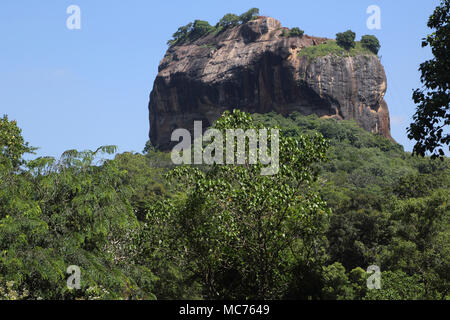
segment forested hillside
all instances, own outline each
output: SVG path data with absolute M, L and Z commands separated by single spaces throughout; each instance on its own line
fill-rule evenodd
M 144 154 L 132 153 L 117 154 L 113 160 L 102 160 L 102 154 L 115 154 L 115 147 L 102 147 L 95 151 L 67 151 L 60 159 L 46 158 L 25 161 L 22 155 L 34 151 L 23 139 L 16 123 L 4 117 L 0 121 L 0 299 L 349 299 L 450 299 L 450 207 L 450 162 L 448 158 L 434 159 L 413 156 L 393 141 L 360 129 L 355 123 L 294 114 L 286 118 L 276 114 L 256 115 L 235 111 L 224 115 L 214 124 L 217 129 L 238 128 L 280 127 L 280 173 L 273 176 L 260 176 L 259 165 L 227 165 L 176 167 L 171 163 L 170 154 L 156 151 L 147 144 Z M 66 284 L 66 270 L 71 264 L 81 267 L 81 290 L 69 290 Z M 366 270 L 372 264 L 381 268 L 381 290 L 368 290 Z

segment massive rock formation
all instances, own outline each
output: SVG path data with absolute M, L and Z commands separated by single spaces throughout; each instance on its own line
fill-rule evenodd
M 299 56 L 299 52 L 306 47 L 320 44 L 328 39 L 308 36 L 298 37 L 287 37 L 282 35 L 283 29 L 279 21 L 265 16 L 228 30 L 218 34 L 210 34 L 190 43 L 170 47 L 160 64 L 159 71 L 150 96 L 149 110 L 150 114 L 150 139 L 153 145 L 161 149 L 168 149 L 172 144 L 170 140 L 172 131 L 177 128 L 184 128 L 192 130 L 194 120 L 202 120 L 205 128 L 210 125 L 226 110 L 236 108 L 254 113 L 264 113 L 272 111 L 285 115 L 296 110 L 304 114 L 316 114 L 322 117 L 333 117 L 339 119 L 354 119 L 363 128 L 369 131 L 378 133 L 390 138 L 390 128 L 389 113 L 384 97 L 386 89 L 386 78 L 384 70 L 376 55 L 337 56 L 333 55 L 311 58 Z

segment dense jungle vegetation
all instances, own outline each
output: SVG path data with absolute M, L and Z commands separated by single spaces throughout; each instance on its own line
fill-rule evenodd
M 67 151 L 58 159 L 48 157 L 25 161 L 22 155 L 34 151 L 23 139 L 17 123 L 3 116 L 0 123 L 0 299 L 359 299 L 449 299 L 450 241 L 450 160 L 413 156 L 394 142 L 361 129 L 355 123 L 293 114 L 286 118 L 276 114 L 251 115 L 236 111 L 223 115 L 215 124 L 216 129 L 280 127 L 280 172 L 273 176 L 260 176 L 259 165 L 172 166 L 169 153 L 156 152 L 148 145 L 144 153 L 122 153 L 109 160 L 102 160 L 102 154 L 115 154 L 114 146 L 102 147 L 95 151 Z M 368 290 L 366 283 L 368 265 L 378 265 L 381 270 L 381 290 Z M 81 290 L 68 289 L 66 269 L 70 264 L 81 267 Z

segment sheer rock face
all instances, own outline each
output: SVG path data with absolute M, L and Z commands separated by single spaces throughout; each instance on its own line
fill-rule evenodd
M 316 114 L 321 117 L 331 117 L 339 119 L 354 119 L 363 128 L 369 131 L 378 133 L 390 138 L 390 124 L 388 107 L 384 100 L 386 88 L 386 78 L 384 70 L 377 56 L 373 55 L 360 55 L 352 57 L 340 57 L 331 55 L 309 59 L 298 55 L 299 51 L 308 46 L 318 45 L 328 39 L 308 36 L 298 37 L 283 37 L 281 23 L 273 18 L 261 17 L 241 26 L 229 29 L 219 34 L 211 34 L 190 43 L 169 48 L 159 67 L 159 71 L 150 96 L 149 110 L 150 114 L 150 141 L 160 149 L 169 149 L 175 142 L 171 142 L 171 133 L 177 128 L 184 128 L 193 131 L 194 120 L 202 120 L 204 130 L 213 123 L 224 111 L 236 108 L 253 113 L 264 113 L 273 111 L 285 115 L 295 111 L 305 114 Z

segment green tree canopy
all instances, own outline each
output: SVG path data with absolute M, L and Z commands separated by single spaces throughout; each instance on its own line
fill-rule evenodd
M 255 18 L 259 15 L 259 9 L 257 8 L 252 8 L 250 9 L 244 13 L 239 16 L 239 21 L 240 19 L 241 23 L 246 23 Z
M 414 121 L 407 130 L 409 139 L 415 140 L 414 153 L 423 156 L 429 152 L 434 157 L 445 155 L 442 146 L 446 145 L 450 148 L 450 134 L 449 130 L 450 122 L 450 17 L 450 0 L 443 0 L 430 17 L 427 26 L 434 30 L 422 43 L 422 47 L 430 46 L 433 54 L 434 58 L 421 64 L 419 70 L 421 73 L 421 81 L 425 88 L 421 89 L 416 89 L 413 94 L 413 99 L 417 106 L 416 112 L 413 118 Z
M 173 224 L 178 226 L 178 239 L 182 239 L 181 247 L 186 248 L 187 258 L 199 280 L 203 283 L 205 298 L 281 298 L 289 277 L 289 270 L 300 256 L 307 261 L 313 258 L 314 245 L 324 240 L 323 233 L 329 212 L 318 194 L 312 187 L 316 178 L 316 173 L 313 169 L 314 164 L 325 159 L 326 143 L 322 136 L 316 135 L 312 137 L 302 136 L 299 140 L 282 136 L 279 143 L 281 168 L 278 174 L 271 176 L 261 176 L 262 164 L 252 165 L 247 161 L 245 165 L 214 165 L 205 171 L 189 167 L 178 167 L 170 174 L 178 181 L 184 181 L 182 190 L 187 190 L 187 199 L 175 213 L 168 207 L 163 210 L 176 219 Z M 244 130 L 262 128 L 261 124 L 257 125 L 248 114 L 235 110 L 231 113 L 226 112 L 215 124 L 215 128 L 225 133 L 225 129 L 240 128 Z
M 203 36 L 208 34 L 214 30 L 214 27 L 209 24 L 209 22 L 201 20 L 195 20 L 193 24 L 191 33 L 190 34 L 190 40 L 195 40 Z
M 381 46 L 378 39 L 375 36 L 371 35 L 365 35 L 361 37 L 361 45 L 366 48 L 368 49 L 375 54 L 378 54 L 379 50 L 381 47 Z
M 170 40 L 169 40 L 167 44 L 171 46 L 177 44 L 181 43 L 187 40 L 189 35 L 192 30 L 193 23 L 189 23 L 186 25 L 178 28 L 178 30 L 173 34 L 173 38 Z
M 240 21 L 240 18 L 236 14 L 228 13 L 217 23 L 217 27 L 222 27 L 220 28 L 226 29 L 230 27 L 233 27 L 238 25 Z
M 16 169 L 23 163 L 22 156 L 26 153 L 31 153 L 36 149 L 29 146 L 29 144 L 25 143 L 21 133 L 21 129 L 17 125 L 16 121 L 10 121 L 5 114 L 0 120 L 0 166 L 4 168 Z
M 289 36 L 296 37 L 294 36 L 301 37 L 304 35 L 304 31 L 297 27 L 295 27 L 291 29 L 289 33 Z
M 346 31 L 341 33 L 337 33 L 336 36 L 336 41 L 338 45 L 347 50 L 351 50 L 350 49 L 355 47 L 355 39 L 356 35 L 353 31 L 349 30 Z

